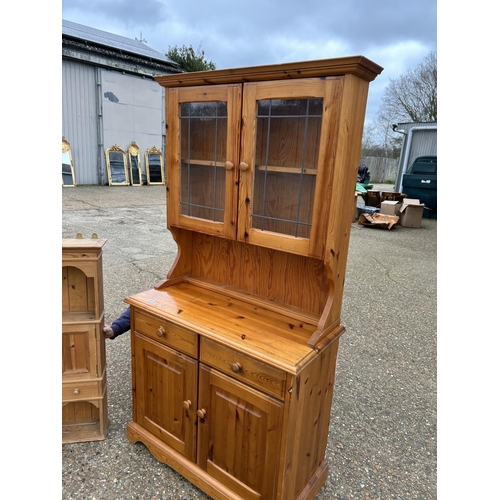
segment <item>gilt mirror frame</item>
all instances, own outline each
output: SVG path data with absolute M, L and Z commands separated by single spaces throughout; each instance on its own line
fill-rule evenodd
M 116 144 L 106 150 L 105 153 L 108 177 L 108 182 L 109 186 L 124 186 L 129 185 L 129 181 L 127 163 L 127 156 L 124 150 Z
M 147 185 L 164 185 L 165 183 L 164 164 L 162 151 L 154 146 L 152 148 L 148 148 L 145 152 L 145 165 L 147 181 Z M 158 155 L 159 165 L 155 162 L 151 162 L 153 155 Z M 157 170 L 158 165 L 160 169 L 160 175 L 158 175 Z
M 130 185 L 135 186 L 139 186 L 143 185 L 143 176 L 141 167 L 140 154 L 140 149 L 136 142 L 132 141 L 128 148 L 129 175 Z
M 70 143 L 62 135 L 62 187 L 72 187 L 76 186 L 76 181 L 71 149 Z M 71 182 L 68 182 L 70 178 Z

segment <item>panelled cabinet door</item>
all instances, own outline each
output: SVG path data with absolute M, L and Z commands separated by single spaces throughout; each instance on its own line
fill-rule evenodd
M 236 239 L 237 190 L 241 108 L 241 84 L 200 88 L 190 87 L 167 89 L 167 187 L 169 224 L 209 234 Z
M 279 462 L 279 450 L 281 439 L 281 426 L 283 418 L 283 403 L 273 398 L 248 387 L 200 363 L 200 398 L 198 406 L 198 464 L 212 476 L 246 499 L 274 499 L 276 494 Z
M 151 341 L 139 334 L 135 334 L 135 381 L 137 417 L 137 422 L 167 444 L 193 461 L 196 461 L 196 412 L 197 390 L 197 375 L 198 365 L 197 361 L 174 350 Z
M 62 324 L 62 376 L 63 382 L 68 382 L 72 380 L 92 380 L 99 376 L 99 372 L 98 343 L 96 339 L 96 328 L 100 325 L 92 323 L 76 323 Z
M 341 84 L 338 78 L 312 78 L 300 80 L 245 83 L 243 91 L 242 138 L 240 165 L 240 181 L 238 239 L 245 242 L 294 253 L 319 257 L 323 256 L 332 185 L 328 172 L 333 164 L 336 138 L 334 116 Z

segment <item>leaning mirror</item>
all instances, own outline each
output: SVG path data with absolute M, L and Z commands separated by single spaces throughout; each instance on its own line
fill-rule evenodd
M 145 181 L 142 173 L 140 159 L 140 149 L 136 143 L 132 141 L 128 149 L 129 172 L 130 184 L 133 186 L 141 186 Z
M 76 184 L 74 169 L 71 150 L 70 143 L 62 136 L 62 186 L 65 187 L 75 186 Z
M 161 151 L 154 146 L 146 150 L 145 155 L 145 165 L 147 181 L 147 185 L 162 185 L 165 183 L 162 151 Z
M 129 181 L 127 169 L 127 160 L 125 151 L 117 145 L 114 145 L 105 151 L 108 179 L 108 183 L 110 186 L 117 185 L 129 185 Z

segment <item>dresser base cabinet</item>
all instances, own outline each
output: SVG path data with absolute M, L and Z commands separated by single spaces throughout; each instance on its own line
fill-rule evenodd
M 186 329 L 173 322 L 172 315 L 196 314 L 182 298 L 201 307 L 201 299 L 193 300 L 184 295 L 191 288 L 180 285 L 163 291 L 150 290 L 126 299 L 131 305 L 133 420 L 127 427 L 127 437 L 132 442 L 142 441 L 158 460 L 167 464 L 215 499 L 259 499 L 263 500 L 313 498 L 327 477 L 325 456 L 333 391 L 338 344 L 343 327 L 337 328 L 315 348 L 305 347 L 296 339 L 287 341 L 280 336 L 297 321 L 278 313 L 254 307 L 249 309 L 245 302 L 213 292 L 207 295 L 207 307 L 222 307 L 215 313 L 227 326 L 235 316 L 250 330 L 248 336 L 238 334 L 240 347 L 228 344 L 224 337 Z M 279 337 L 273 339 L 272 334 L 251 329 L 266 318 Z M 267 349 L 256 350 L 256 346 L 266 340 L 270 343 Z M 180 345 L 179 335 L 191 340 Z M 237 327 L 221 327 L 222 334 Z M 284 363 L 284 356 L 292 356 L 292 363 Z M 190 355 L 173 347 L 181 345 Z M 199 348 L 193 353 L 192 344 Z M 203 331 L 203 322 L 197 326 Z M 258 317 L 252 318 L 252 310 Z
M 337 339 L 325 351 L 294 383 L 298 384 L 284 403 L 252 390 L 250 395 L 241 392 L 243 385 L 200 363 L 200 387 L 208 390 L 206 397 L 212 400 L 202 408 L 206 411 L 205 418 L 198 420 L 198 453 L 196 461 L 166 443 L 164 439 L 134 421 L 127 424 L 127 437 L 130 442 L 143 442 L 157 460 L 168 465 L 214 499 L 246 500 L 251 499 L 313 499 L 327 478 L 328 469 L 325 454 L 328 431 L 335 361 L 338 343 Z M 295 394 L 302 385 L 302 394 Z

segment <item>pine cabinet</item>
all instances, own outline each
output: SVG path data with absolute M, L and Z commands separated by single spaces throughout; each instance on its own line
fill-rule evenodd
M 215 499 L 312 500 L 326 479 L 328 470 L 325 456 L 339 340 L 344 331 L 340 317 L 354 194 L 369 82 L 383 69 L 362 56 L 355 57 L 162 76 L 156 79 L 166 90 L 166 186 L 167 224 L 178 246 L 177 259 L 164 280 L 153 288 L 124 299 L 131 307 L 133 419 L 126 428 L 130 442 L 142 441 L 159 461 L 166 463 Z
M 102 269 L 102 248 L 107 240 L 95 238 L 88 239 L 76 238 L 62 240 L 62 443 L 68 443 L 99 440 L 105 439 L 108 426 L 105 342 L 102 333 L 104 322 L 104 311 Z

